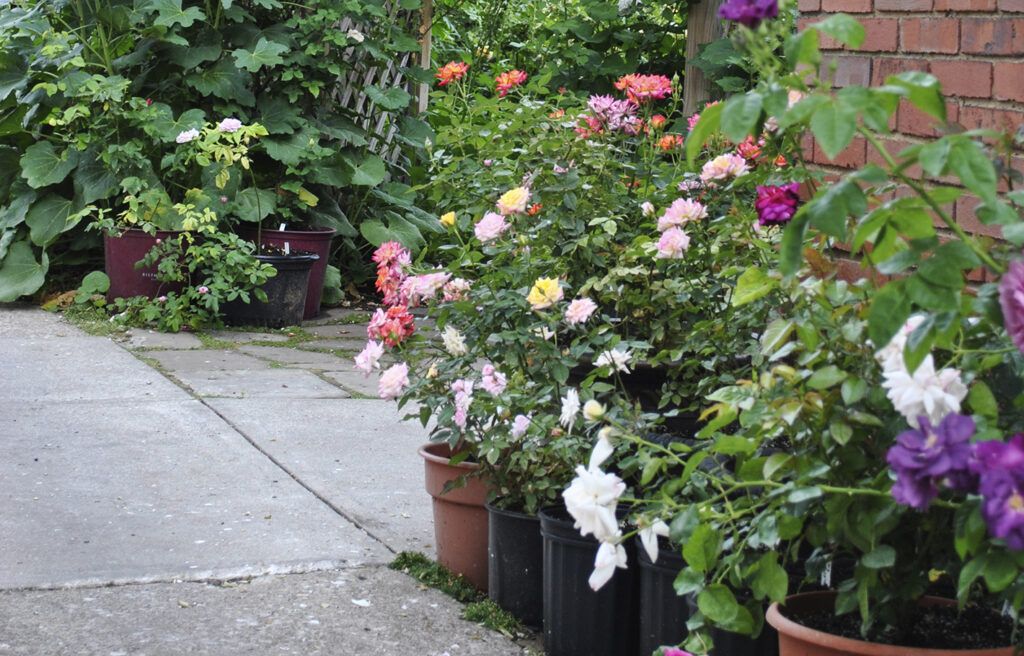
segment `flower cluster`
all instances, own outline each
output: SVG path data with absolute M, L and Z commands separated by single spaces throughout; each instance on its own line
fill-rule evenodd
M 439 80 L 438 85 L 442 87 L 459 80 L 463 78 L 468 71 L 469 65 L 464 62 L 455 62 L 454 61 L 446 64 L 439 69 L 435 76 Z
M 800 200 L 799 193 L 800 187 L 799 183 L 790 183 L 785 185 L 775 186 L 757 186 L 757 198 L 755 205 L 758 215 L 759 225 L 778 225 L 787 223 L 796 213 Z
M 397 305 L 389 308 L 385 311 L 382 307 L 376 310 L 368 325 L 368 335 L 371 340 L 381 340 L 389 347 L 397 346 L 415 332 L 414 319 L 405 305 Z
M 724 19 L 742 24 L 750 28 L 756 28 L 764 20 L 777 17 L 779 9 L 777 0 L 726 0 L 719 9 L 719 16 Z
M 499 74 L 495 80 L 495 84 L 499 97 L 504 97 L 513 89 L 525 83 L 527 79 L 527 74 L 520 70 L 514 69 Z
M 408 250 L 399 243 L 394 241 L 382 243 L 375 252 L 372 258 L 377 265 L 377 272 L 376 289 L 382 295 L 385 306 L 404 304 L 401 295 L 401 286 L 406 276 L 405 270 L 411 262 L 411 256 Z
M 629 100 L 637 105 L 656 100 L 660 100 L 672 95 L 672 85 L 671 80 L 663 75 L 647 75 L 634 73 L 625 75 L 615 82 L 615 88 L 626 93 Z

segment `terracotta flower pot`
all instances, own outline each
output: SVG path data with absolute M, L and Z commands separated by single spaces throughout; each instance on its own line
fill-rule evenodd
M 779 605 L 772 603 L 765 618 L 779 633 L 780 656 L 1014 656 L 1014 647 L 963 650 L 918 648 L 879 644 L 837 636 L 807 627 L 785 617 Z M 826 591 L 798 594 L 787 598 L 784 608 L 786 613 L 793 616 L 834 607 L 836 592 Z M 927 606 L 952 605 L 954 601 L 933 597 L 924 597 L 920 604 Z
M 485 482 L 477 477 L 468 478 L 466 486 L 444 492 L 445 484 L 463 475 L 472 473 L 479 468 L 477 464 L 465 462 L 454 465 L 450 464 L 451 450 L 447 444 L 427 444 L 418 451 L 425 461 L 425 488 L 432 498 L 436 548 L 439 563 L 455 573 L 465 576 L 468 581 L 482 591 L 488 591 L 488 515 L 485 505 L 488 490 Z
M 144 258 L 156 244 L 158 239 L 165 240 L 178 236 L 181 232 L 159 231 L 153 236 L 139 229 L 130 229 L 117 236 L 104 235 L 105 270 L 110 280 L 110 286 L 106 297 L 110 299 L 143 296 L 153 298 L 171 291 L 179 291 L 183 285 L 179 283 L 166 283 L 157 279 L 157 266 L 136 268 L 135 264 Z

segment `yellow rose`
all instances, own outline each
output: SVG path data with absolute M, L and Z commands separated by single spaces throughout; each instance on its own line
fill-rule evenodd
M 508 191 L 500 197 L 497 203 L 497 208 L 502 215 L 506 215 L 524 212 L 530 197 L 529 189 L 522 187 L 518 187 Z
M 456 216 L 454 212 L 449 212 L 442 215 L 439 220 L 440 224 L 445 227 L 451 227 L 455 225 L 456 221 Z
M 563 292 L 559 285 L 558 278 L 538 278 L 529 293 L 527 298 L 534 310 L 540 310 L 550 307 L 563 298 Z

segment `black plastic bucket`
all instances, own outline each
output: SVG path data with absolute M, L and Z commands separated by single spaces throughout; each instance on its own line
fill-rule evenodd
M 779 656 L 779 640 L 777 631 L 765 622 L 761 634 L 756 638 L 715 628 L 710 631 L 714 646 L 708 656 Z M 687 601 L 690 607 L 691 613 L 697 612 L 697 604 L 695 596 L 688 596 Z
M 671 549 L 666 540 L 659 540 L 659 552 L 657 562 L 652 562 L 638 540 L 636 547 L 639 565 L 639 656 L 650 656 L 654 650 L 663 645 L 677 645 L 687 637 L 686 623 L 691 614 L 687 599 L 676 594 L 673 581 L 686 565 L 678 549 Z
M 489 524 L 488 557 L 489 597 L 502 608 L 510 612 L 526 625 L 537 628 L 541 627 L 543 619 L 543 541 L 540 530 L 540 522 L 537 516 L 496 508 L 488 504 Z
M 539 514 L 543 539 L 543 568 L 544 644 L 546 656 L 629 656 L 636 653 L 638 629 L 637 622 L 637 598 L 634 572 L 635 554 L 631 543 L 626 543 L 630 568 L 617 570 L 611 580 L 597 592 L 590 589 L 588 580 L 593 570 L 594 560 L 599 544 L 592 537 L 582 538 L 564 507 L 544 508 Z
M 267 303 L 262 303 L 253 296 L 248 304 L 238 300 L 225 303 L 221 308 L 226 323 L 235 326 L 243 325 L 262 326 L 277 328 L 300 324 L 303 318 L 304 309 L 310 272 L 313 265 L 320 257 L 315 254 L 297 254 L 293 255 L 256 255 L 259 262 L 271 264 L 278 273 L 261 287 L 268 297 Z

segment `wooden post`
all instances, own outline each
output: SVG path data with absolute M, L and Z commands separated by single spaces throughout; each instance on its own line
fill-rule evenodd
M 420 66 L 426 69 L 431 69 L 432 24 L 433 20 L 433 0 L 423 0 L 421 11 L 421 18 L 420 35 L 421 51 Z M 419 88 L 418 107 L 419 114 L 427 111 L 430 87 L 429 83 L 421 83 Z
M 690 5 L 687 23 L 686 62 L 683 90 L 684 106 L 684 115 L 688 116 L 700 111 L 711 97 L 713 85 L 705 76 L 703 72 L 692 63 L 697 57 L 701 46 L 721 38 L 724 33 L 722 22 L 718 15 L 718 10 L 723 0 L 702 0 Z

